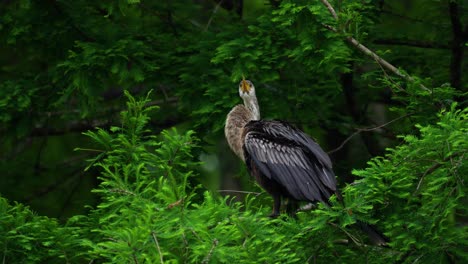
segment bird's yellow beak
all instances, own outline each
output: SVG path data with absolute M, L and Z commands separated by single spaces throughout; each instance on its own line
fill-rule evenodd
M 241 82 L 241 89 L 243 93 L 248 93 L 250 92 L 250 88 L 249 84 L 245 79 L 245 78 L 244 76 Z

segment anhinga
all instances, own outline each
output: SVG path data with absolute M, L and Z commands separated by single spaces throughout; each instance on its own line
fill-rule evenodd
M 273 198 L 274 202 L 271 216 L 276 218 L 280 213 L 281 199 L 288 199 L 288 212 L 294 214 L 296 201 L 322 202 L 330 206 L 329 199 L 332 194 L 338 194 L 336 186 L 336 179 L 332 169 L 332 164 L 329 157 L 318 144 L 303 132 L 288 123 L 280 121 L 274 121 L 260 120 L 260 112 L 254 86 L 251 81 L 243 79 L 239 85 L 239 94 L 245 105 L 236 105 L 227 116 L 225 128 L 225 135 L 230 147 L 246 164 L 250 173 L 256 180 Z M 366 232 L 373 243 L 377 245 L 386 245 L 387 239 L 371 225 L 358 220 L 356 225 Z
M 303 132 L 289 124 L 281 121 L 272 121 L 260 120 L 260 113 L 254 86 L 251 81 L 243 79 L 239 85 L 239 94 L 245 105 L 237 105 L 231 110 L 226 119 L 225 134 L 230 147 L 247 165 L 249 172 L 264 189 L 272 196 L 274 200 L 272 218 L 280 214 L 281 199 L 285 198 L 289 199 L 288 206 L 293 205 L 288 211 L 292 210 L 296 201 L 322 202 L 328 204 L 328 200 L 336 191 L 336 180 L 332 168 L 331 160 L 318 144 Z

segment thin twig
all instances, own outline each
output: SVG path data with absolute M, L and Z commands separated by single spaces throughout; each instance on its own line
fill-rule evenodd
M 163 256 L 162 251 L 161 253 L 161 249 L 158 242 L 156 235 L 154 231 L 152 231 L 151 234 L 154 241 L 160 257 L 160 263 L 164 263 Z
M 195 237 L 200 241 L 203 241 L 203 239 L 197 234 L 193 228 L 190 228 L 190 230 Z
M 215 7 L 212 13 L 212 14 L 209 19 L 206 26 L 205 27 L 204 31 L 207 31 L 209 27 L 210 26 L 214 16 L 218 11 L 220 6 L 223 2 L 225 0 L 221 0 Z
M 363 243 L 362 243 L 354 236 L 346 230 L 338 225 L 334 223 L 331 222 L 327 223 L 339 229 L 345 233 L 357 246 L 367 246 Z
M 174 207 L 179 206 L 183 203 L 184 199 L 182 198 L 178 200 L 177 201 L 172 203 L 167 206 L 168 209 L 172 209 Z
M 443 163 L 436 163 L 433 165 L 424 172 L 419 181 L 415 191 L 416 192 L 418 191 L 420 187 L 425 176 L 433 172 L 437 169 L 443 165 Z
M 415 113 L 411 113 L 404 115 L 389 121 L 389 122 L 383 124 L 375 127 L 367 128 L 357 128 L 357 131 L 356 131 L 345 139 L 340 145 L 340 146 L 334 149 L 327 152 L 329 154 L 331 154 L 339 150 L 350 140 L 356 135 L 362 132 L 367 132 L 375 130 L 386 126 L 401 119 L 402 119 L 414 114 Z
M 229 192 L 238 193 L 251 194 L 255 194 L 253 195 L 258 196 L 262 194 L 263 193 L 255 192 L 244 191 L 234 190 L 218 190 L 218 192 Z
M 209 263 L 210 260 L 212 256 L 213 252 L 215 248 L 218 244 L 219 241 L 215 238 L 213 241 L 212 246 L 208 254 L 204 259 L 202 262 L 203 263 Z
M 400 92 L 406 92 L 397 82 L 393 80 L 394 79 L 390 77 L 386 70 L 383 66 L 381 66 L 383 65 L 378 63 L 378 65 L 386 78 L 385 79 L 392 83 L 394 87 L 396 87 L 398 88 Z M 390 89 L 393 91 L 393 90 L 391 87 Z
M 424 178 L 429 174 L 430 174 L 436 170 L 443 165 L 444 165 L 444 162 L 446 162 L 450 160 L 454 157 L 460 154 L 459 152 L 455 152 L 442 160 L 442 162 L 437 162 L 430 167 L 424 172 L 419 181 L 415 191 L 414 194 L 416 194 L 420 187 Z
M 126 195 L 136 196 L 136 194 L 130 191 L 123 189 L 114 188 L 112 189 L 107 190 L 111 193 L 125 194 Z

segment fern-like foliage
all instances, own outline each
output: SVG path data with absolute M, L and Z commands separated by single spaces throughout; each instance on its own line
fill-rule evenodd
M 398 147 L 389 150 L 386 156 L 372 159 L 365 170 L 355 170 L 354 174 L 362 178 L 355 184 L 348 186 L 345 190 L 348 205 L 354 213 L 370 221 L 374 220 L 391 239 L 390 246 L 404 253 L 398 257 L 405 261 L 426 263 L 431 262 L 441 263 L 453 261 L 460 261 L 467 258 L 466 250 L 468 238 L 468 229 L 464 223 L 468 217 L 466 208 L 467 198 L 466 176 L 468 172 L 466 157 L 468 146 L 467 136 L 468 132 L 468 109 L 457 110 L 455 103 L 449 111 L 445 111 L 438 115 L 440 121 L 435 125 L 417 125 L 421 136 L 410 135 L 402 137 L 405 143 Z
M 54 219 L 38 216 L 20 204 L 11 205 L 0 198 L 0 246 L 4 262 L 21 263 L 76 263 L 88 262 L 109 263 L 364 263 L 448 263 L 466 260 L 467 231 L 463 223 L 467 218 L 465 177 L 467 169 L 465 161 L 468 110 L 457 110 L 456 105 L 440 114 L 437 125 L 418 126 L 421 136 L 404 136 L 405 143 L 389 152 L 386 156 L 371 160 L 367 169 L 353 172 L 362 179 L 343 190 L 344 206 L 332 199 L 332 208 L 319 204 L 317 209 L 298 213 L 297 218 L 267 218 L 269 208 L 263 206 L 257 196 L 249 195 L 243 204 L 215 194 L 196 184 L 198 161 L 195 155 L 199 141 L 191 130 L 181 134 L 175 129 L 167 130 L 156 136 L 147 129 L 149 114 L 155 107 L 148 107 L 149 97 L 137 100 L 127 93 L 127 110 L 122 112 L 122 125 L 108 130 L 99 129 L 85 133 L 96 142 L 96 151 L 102 152 L 89 162 L 99 170 L 100 185 L 94 191 L 102 200 L 88 215 L 72 217 L 65 225 Z M 365 235 L 353 226 L 356 220 L 372 223 L 390 239 L 389 247 L 380 247 L 369 244 Z
M 3 263 L 79 263 L 89 259 L 87 252 L 86 239 L 82 232 L 86 232 L 86 229 L 81 229 L 78 219 L 81 217 L 76 217 L 66 225 L 62 225 L 55 219 L 37 215 L 27 207 L 19 203 L 11 204 L 4 198 L 0 196 L 0 240 L 1 258 Z

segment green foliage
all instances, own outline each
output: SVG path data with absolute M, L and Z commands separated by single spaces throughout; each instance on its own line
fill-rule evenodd
M 297 225 L 296 221 L 272 220 L 267 218 L 264 210 L 257 212 L 254 198 L 247 198 L 247 205 L 244 210 L 242 204 L 230 202 L 228 197 L 220 198 L 207 191 L 203 191 L 203 197 L 196 197 L 196 186 L 189 186 L 190 179 L 198 175 L 192 171 L 197 164 L 193 159 L 192 153 L 197 141 L 191 130 L 182 135 L 174 131 L 162 131 L 160 138 L 145 135 L 149 109 L 144 107 L 148 100 L 136 101 L 129 94 L 128 110 L 122 113 L 123 124 L 121 128 L 111 128 L 112 133 L 101 130 L 86 133 L 104 147 L 105 152 L 92 162 L 102 170 L 100 187 L 96 191 L 101 197 L 102 201 L 89 217 L 91 232 L 97 237 L 85 245 L 92 248 L 88 256 L 106 263 L 137 262 L 153 262 L 158 260 L 170 263 L 188 262 L 193 263 L 236 263 L 269 262 L 296 263 L 301 262 L 308 257 L 309 250 L 293 253 L 293 249 L 303 242 L 310 239 L 314 233 L 308 231 L 313 224 L 315 230 L 323 232 L 320 227 L 326 228 L 326 213 L 310 224 L 310 216 L 303 216 L 308 219 Z
M 433 261 L 442 262 L 466 259 L 467 233 L 467 226 L 460 223 L 467 219 L 466 198 L 467 188 L 465 182 L 468 169 L 466 162 L 466 156 L 468 148 L 467 138 L 468 128 L 467 122 L 468 116 L 468 109 L 457 110 L 455 103 L 450 110 L 439 114 L 439 120 L 436 125 L 417 126 L 422 134 L 418 137 L 411 135 L 403 137 L 405 143 L 394 149 L 389 149 L 386 156 L 372 159 L 365 170 L 355 170 L 354 174 L 363 178 L 355 184 L 345 189 L 348 205 L 355 213 L 362 217 L 371 217 L 391 239 L 390 245 L 395 249 L 406 253 L 404 260 L 409 262 L 420 261 L 424 263 Z
M 81 230 L 78 222 L 68 225 L 60 225 L 57 220 L 37 215 L 28 208 L 21 204 L 17 203 L 13 205 L 9 204 L 5 198 L 0 197 L 0 245 L 3 263 L 78 263 L 88 258 L 85 253 L 88 249 L 85 245 L 85 239 Z
M 466 140 L 468 111 L 457 110 L 455 106 L 441 114 L 437 126 L 419 126 L 421 137 L 405 136 L 405 144 L 393 150 L 384 158 L 373 159 L 366 170 L 354 171 L 362 180 L 344 189 L 345 208 L 333 199 L 334 206 L 330 208 L 320 205 L 316 210 L 299 213 L 297 219 L 269 219 L 255 196 L 248 196 L 244 205 L 227 197 L 221 198 L 208 191 L 196 192 L 198 187 L 189 183 L 200 174 L 195 171 L 198 165 L 193 153 L 198 141 L 191 130 L 181 134 L 175 130 L 163 131 L 160 136 L 152 136 L 146 128 L 149 113 L 155 107 L 146 107 L 149 99 L 135 100 L 128 92 L 128 110 L 122 112 L 122 127 L 112 127 L 109 132 L 102 129 L 85 133 L 103 148 L 102 153 L 90 162 L 99 168 L 101 184 L 95 191 L 101 198 L 101 202 L 86 216 L 75 216 L 65 225 L 58 224 L 56 220 L 37 216 L 20 204 L 9 205 L 1 198 L 1 245 L 4 260 L 16 262 L 40 262 L 57 263 L 65 260 L 72 263 L 84 260 L 106 263 L 150 262 L 181 263 L 238 263 L 271 262 L 290 263 L 348 261 L 382 263 L 398 260 L 408 262 L 434 260 L 441 262 L 466 258 L 465 251 L 467 229 L 457 223 L 467 218 L 464 179 L 468 169 L 463 161 L 468 146 Z M 390 249 L 373 246 L 362 247 L 366 237 L 353 227 L 357 218 L 377 225 L 390 239 Z
M 462 263 L 467 262 L 466 155 L 467 144 L 466 75 L 460 76 L 460 86 L 450 87 L 456 71 L 467 72 L 468 63 L 461 63 L 457 69 L 451 64 L 458 58 L 447 44 L 456 41 L 446 1 L 401 0 L 395 1 L 330 1 L 337 13 L 336 21 L 321 1 L 268 1 L 280 5 L 262 6 L 263 1 L 244 1 L 244 14 L 240 16 L 214 1 L 68 1 L 3 1 L 0 25 L 0 148 L 0 191 L 5 197 L 24 203 L 9 203 L 0 197 L 0 258 L 6 263 L 158 263 Z M 358 181 L 346 185 L 343 191 L 344 206 L 333 197 L 331 209 L 320 204 L 314 211 L 300 212 L 296 218 L 268 219 L 270 199 L 266 193 L 239 198 L 222 197 L 200 185 L 204 176 L 198 159 L 201 151 L 218 154 L 228 152 L 221 138 L 225 115 L 238 102 L 237 83 L 243 74 L 256 85 L 263 117 L 290 121 L 318 138 L 325 150 L 344 144 L 342 150 L 332 156 L 340 185 L 355 180 L 346 172 L 353 168 Z M 399 68 L 410 80 L 398 77 L 361 53 L 346 41 L 353 37 Z M 372 223 L 390 239 L 388 248 L 369 245 L 366 235 L 355 227 L 356 220 Z M 223 154 L 218 159 L 230 166 L 220 167 L 218 177 L 238 176 L 238 164 Z M 74 182 L 92 181 L 81 193 L 89 194 L 91 188 L 98 201 L 83 201 Z M 448 1 L 458 6 L 460 24 L 466 22 L 466 2 Z M 82 215 L 62 214 L 75 201 Z M 356 128 L 373 127 L 387 123 L 375 129 L 358 130 L 361 139 L 348 140 Z M 44 214 L 57 215 L 58 219 L 36 215 L 25 203 Z M 385 156 L 375 157 L 364 167 L 364 161 L 388 148 Z M 137 101 L 130 93 L 147 96 Z M 243 189 L 254 188 L 250 181 Z M 249 5 L 263 8 L 247 10 Z

